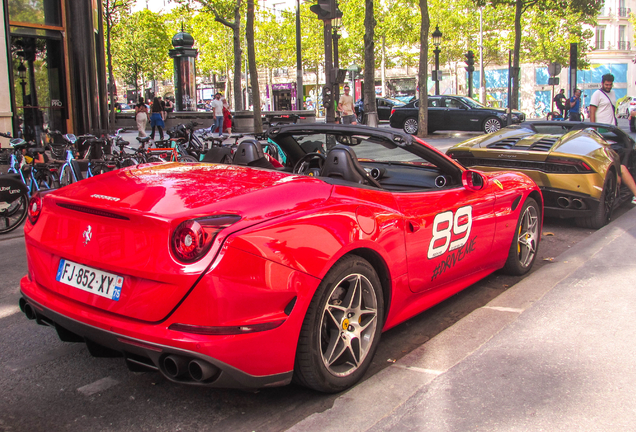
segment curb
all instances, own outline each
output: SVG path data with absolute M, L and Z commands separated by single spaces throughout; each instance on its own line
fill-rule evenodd
M 564 252 L 551 265 L 545 266 L 513 286 L 484 306 L 477 309 L 392 365 L 351 389 L 334 400 L 332 407 L 320 413 L 314 413 L 287 430 L 302 432 L 309 430 L 338 431 L 345 429 L 366 431 L 388 417 L 417 392 L 477 351 L 562 281 L 582 267 L 604 248 L 636 225 L 636 207 L 610 224 L 594 233 L 578 244 L 576 248 Z

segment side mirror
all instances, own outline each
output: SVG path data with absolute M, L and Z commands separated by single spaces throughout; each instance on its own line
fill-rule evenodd
M 482 174 L 475 171 L 467 170 L 462 173 L 462 183 L 465 188 L 469 190 L 477 191 L 483 189 L 486 183 L 486 181 Z

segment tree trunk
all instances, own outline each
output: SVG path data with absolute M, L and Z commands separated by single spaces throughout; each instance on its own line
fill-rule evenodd
M 513 56 L 513 71 L 519 71 L 520 63 L 520 48 L 522 31 L 521 24 L 521 20 L 523 9 L 523 0 L 516 0 L 515 17 L 515 36 Z M 511 99 L 509 106 L 513 109 L 518 109 L 519 93 L 519 79 L 517 74 L 515 73 L 512 78 Z
M 365 0 L 365 18 L 364 22 L 365 30 L 364 41 L 365 57 L 364 80 L 365 84 L 364 95 L 364 110 L 365 124 L 374 127 L 378 127 L 378 121 L 375 90 L 375 68 L 374 45 L 374 31 L 376 22 L 374 18 L 374 9 L 373 0 Z
M 108 75 L 109 79 L 108 88 L 110 103 L 109 123 L 109 128 L 111 131 L 114 129 L 115 121 L 115 104 L 114 85 L 115 87 L 114 79 L 112 63 L 111 46 L 111 25 L 107 21 L 107 36 L 106 40 L 107 46 L 107 59 Z
M 252 90 L 252 94 L 254 118 L 253 122 L 254 126 L 254 133 L 259 134 L 263 132 L 263 128 L 261 116 L 260 91 L 258 79 L 258 74 L 255 57 L 254 40 L 254 0 L 247 0 L 247 9 L 246 32 L 250 81 Z
M 427 0 L 419 0 L 421 16 L 420 45 L 420 53 L 418 79 L 419 87 L 419 104 L 418 127 L 417 136 L 424 139 L 428 134 L 428 47 L 428 35 L 430 26 Z
M 241 78 L 242 62 L 241 37 L 240 32 L 240 8 L 241 0 L 238 0 L 235 10 L 235 19 L 232 27 L 233 33 L 234 66 L 234 83 L 233 88 L 234 94 L 235 110 L 238 111 L 243 110 L 243 103 L 241 87 L 242 77 Z

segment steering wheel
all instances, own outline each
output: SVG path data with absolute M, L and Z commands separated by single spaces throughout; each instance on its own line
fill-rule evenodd
M 307 175 L 311 167 L 312 160 L 316 159 L 318 162 L 318 168 L 321 169 L 323 165 L 326 160 L 326 156 L 321 153 L 315 152 L 309 152 L 296 162 L 293 169 L 293 173 Z

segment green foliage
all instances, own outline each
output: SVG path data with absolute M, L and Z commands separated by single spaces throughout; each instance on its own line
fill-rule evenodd
M 231 67 L 233 61 L 232 42 L 232 33 L 230 29 L 217 21 L 212 13 L 207 10 L 195 11 L 185 6 L 181 6 L 174 9 L 164 17 L 168 33 L 173 35 L 180 31 L 183 25 L 184 30 L 192 35 L 195 41 L 194 47 L 199 50 L 196 62 L 198 76 L 225 75 L 227 70 Z
M 168 51 L 171 47 L 172 36 L 168 33 L 163 17 L 148 10 L 143 10 L 124 17 L 120 22 L 113 27 L 113 41 L 112 45 L 114 69 L 118 75 L 124 79 L 127 84 L 137 85 L 148 80 L 159 79 L 167 75 L 168 71 L 171 71 L 171 60 L 168 55 Z

